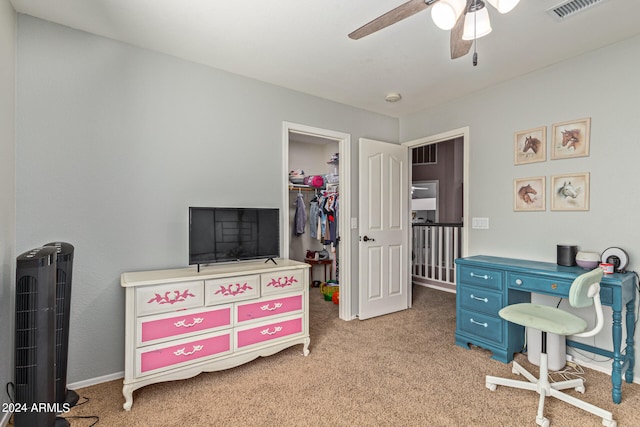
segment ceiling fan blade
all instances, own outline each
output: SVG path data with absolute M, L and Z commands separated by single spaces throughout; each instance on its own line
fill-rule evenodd
M 359 28 L 348 35 L 349 38 L 357 40 L 380 30 L 409 17 L 427 8 L 438 0 L 410 0 L 405 3 L 382 15 Z
M 450 34 L 450 43 L 451 59 L 455 59 L 461 57 L 465 55 L 469 52 L 471 47 L 473 43 L 473 40 L 463 40 L 464 23 L 469 4 L 472 0 L 468 0 L 467 5 L 463 14 L 461 14 L 456 23 Z

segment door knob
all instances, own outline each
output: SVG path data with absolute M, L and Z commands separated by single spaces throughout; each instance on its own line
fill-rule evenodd
M 363 241 L 367 242 L 368 241 L 375 241 L 375 239 L 373 238 L 369 238 L 369 237 L 365 235 L 363 238 Z

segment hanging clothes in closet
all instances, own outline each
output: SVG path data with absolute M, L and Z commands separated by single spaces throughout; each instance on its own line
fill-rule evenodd
M 338 229 L 337 225 L 339 205 L 339 193 L 336 191 L 321 191 L 310 203 L 310 214 L 309 218 L 311 231 L 311 236 L 318 239 L 325 244 L 337 244 L 337 239 Z
M 307 219 L 307 215 L 306 210 L 304 197 L 299 190 L 296 201 L 296 207 L 294 219 L 294 235 L 297 236 L 304 234 Z
M 318 199 L 316 195 L 310 202 L 309 217 L 309 221 L 310 237 L 314 239 L 318 239 L 318 230 L 319 212 L 319 208 Z

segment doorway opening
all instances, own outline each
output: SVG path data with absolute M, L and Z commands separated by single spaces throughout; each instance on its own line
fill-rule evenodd
M 283 186 L 282 229 L 284 230 L 282 254 L 286 258 L 304 261 L 308 251 L 317 252 L 322 259 L 328 254 L 332 262 L 325 264 L 311 264 L 311 280 L 322 279 L 334 280 L 339 283 L 340 293 L 339 318 L 350 321 L 353 317 L 351 275 L 351 233 L 349 220 L 351 216 L 349 167 L 350 163 L 350 134 L 298 124 L 285 122 L 283 126 Z M 327 241 L 310 229 L 311 223 L 307 223 L 302 233 L 297 233 L 294 226 L 298 201 L 302 202 L 309 214 L 310 203 L 315 197 L 323 195 L 322 191 L 330 192 L 340 200 L 336 218 L 337 226 L 332 234 L 327 234 Z M 300 179 L 299 175 L 312 176 L 323 176 L 325 184 L 320 191 Z M 291 172 L 298 177 L 292 181 Z
M 468 217 L 468 127 L 405 143 L 412 150 L 411 185 L 412 239 L 411 268 L 412 283 L 450 292 L 455 292 L 455 259 L 466 255 L 468 246 L 468 232 L 466 224 Z

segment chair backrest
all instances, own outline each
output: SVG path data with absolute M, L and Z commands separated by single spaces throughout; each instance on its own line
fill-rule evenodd
M 604 318 L 599 294 L 600 290 L 600 282 L 603 276 L 603 271 L 600 267 L 579 276 L 572 283 L 569 293 L 569 302 L 572 307 L 580 308 L 595 305 L 596 317 L 596 325 L 592 330 L 574 335 L 580 337 L 587 337 L 595 335 L 601 330 L 604 324 Z

